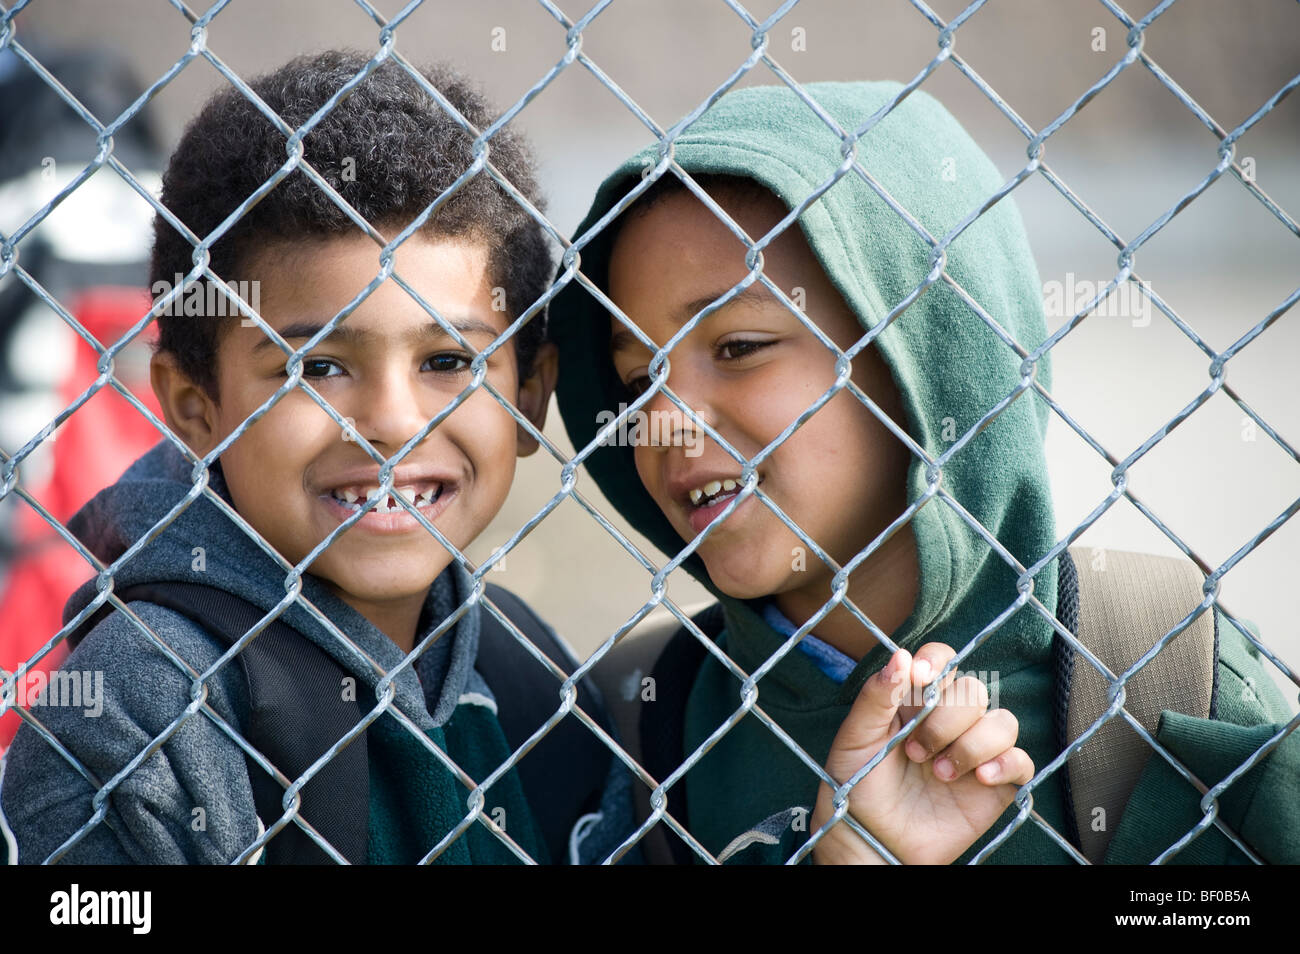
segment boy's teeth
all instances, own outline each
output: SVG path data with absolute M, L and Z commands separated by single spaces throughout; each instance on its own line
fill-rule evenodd
M 378 486 L 366 488 L 365 501 L 378 500 L 372 510 L 377 513 L 393 513 L 404 509 L 396 498 L 401 497 L 414 506 L 419 507 L 428 506 L 438 499 L 443 488 L 438 484 L 425 491 L 417 492 L 414 486 L 395 488 L 393 492 L 381 495 Z M 362 506 L 358 502 L 361 498 L 351 489 L 333 491 L 334 498 L 358 509 Z
M 700 488 L 690 490 L 688 495 L 692 505 L 699 505 L 708 498 L 714 497 L 720 493 L 730 493 L 738 491 L 741 487 L 741 481 L 733 479 L 726 479 L 721 481 L 715 480 L 709 482 Z M 759 483 L 763 482 L 761 477 Z

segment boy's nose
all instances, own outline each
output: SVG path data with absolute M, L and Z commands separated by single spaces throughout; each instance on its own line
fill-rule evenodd
M 647 443 L 651 446 L 664 447 L 696 447 L 708 437 L 705 431 L 676 403 L 661 390 L 641 406 L 649 422 Z M 706 394 L 686 374 L 670 373 L 667 385 L 678 399 L 699 419 L 715 429 L 717 424 L 711 405 Z
M 375 447 L 390 454 L 399 448 L 425 425 L 432 415 L 426 417 L 420 402 L 416 384 L 406 368 L 384 372 L 383 376 L 371 381 L 370 386 L 358 390 L 358 400 L 351 410 L 356 431 Z

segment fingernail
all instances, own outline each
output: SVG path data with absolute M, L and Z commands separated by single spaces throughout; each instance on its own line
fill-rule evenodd
M 883 675 L 887 683 L 894 683 L 902 670 L 896 653 L 883 669 Z
M 947 780 L 952 778 L 955 774 L 955 767 L 949 758 L 940 758 L 935 764 L 936 774 L 942 779 Z
M 931 674 L 931 664 L 926 660 L 922 659 L 914 662 L 914 670 L 923 682 L 928 680 Z

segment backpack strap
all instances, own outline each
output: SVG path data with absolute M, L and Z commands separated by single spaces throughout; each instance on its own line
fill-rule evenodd
M 671 614 L 653 614 L 620 640 L 591 672 L 603 693 L 620 734 L 623 747 L 653 778 L 662 781 L 675 771 L 684 758 L 686 704 L 697 673 L 707 651 L 697 638 Z M 695 853 L 662 823 L 651 829 L 639 842 L 649 864 L 691 864 Z M 714 603 L 692 614 L 692 621 L 708 638 L 716 638 L 726 625 L 721 604 Z M 669 791 L 667 811 L 683 824 L 688 824 L 684 782 L 679 780 Z M 651 815 L 650 790 L 638 782 L 634 787 L 639 819 Z
M 558 722 L 516 765 L 518 776 L 552 861 L 558 863 L 568 856 L 570 833 L 580 815 L 597 811 L 614 753 L 576 717 L 567 717 Z M 498 708 L 497 718 L 513 751 L 525 742 L 560 708 L 560 681 L 546 671 L 488 609 L 480 608 L 480 641 L 476 668 L 491 689 Z M 568 648 L 517 596 L 494 584 L 487 584 L 485 594 L 529 640 L 569 676 L 579 665 Z M 577 684 L 576 704 L 608 731 L 612 728 L 599 691 L 586 678 Z
M 236 656 L 249 690 L 250 706 L 246 740 L 291 780 L 296 779 L 364 717 L 359 701 L 345 701 L 342 689 L 347 673 L 334 659 L 279 618 L 270 624 Z M 365 732 L 339 751 L 301 790 L 301 816 L 350 863 L 365 864 L 369 824 L 369 775 Z M 117 593 L 122 602 L 143 601 L 167 608 L 188 618 L 230 647 L 266 616 L 262 609 L 224 590 L 201 584 L 168 581 L 130 586 Z M 268 864 L 327 864 L 333 860 L 292 820 L 264 846 Z M 249 757 L 248 766 L 257 814 L 265 825 L 282 816 L 284 788 Z M 74 645 L 115 608 L 107 603 L 70 637 Z
M 1057 752 L 1064 751 L 1070 743 L 1069 726 L 1070 685 L 1076 653 L 1074 649 L 1059 633 L 1053 630 L 1051 651 L 1053 679 L 1051 715 Z M 1058 586 L 1056 616 L 1069 633 L 1077 636 L 1079 608 L 1077 570 L 1069 548 L 1058 556 Z M 1067 770 L 1059 774 L 1064 795 L 1065 805 L 1063 824 L 1066 840 L 1077 848 L 1080 844 L 1077 820 L 1067 764 Z
M 1077 580 L 1078 606 L 1076 637 L 1117 675 L 1126 670 L 1202 601 L 1204 578 L 1195 565 L 1184 559 L 1108 549 L 1071 548 Z M 1069 786 L 1081 852 L 1093 863 L 1101 863 L 1128 799 L 1153 751 L 1120 714 L 1107 721 L 1067 763 Z M 1125 709 L 1154 737 L 1161 712 L 1168 709 L 1199 718 L 1212 717 L 1217 677 L 1217 613 L 1212 609 L 1201 614 L 1126 683 Z M 1063 671 L 1068 681 L 1066 744 L 1075 740 L 1108 709 L 1107 684 L 1100 672 L 1070 649 L 1071 658 Z

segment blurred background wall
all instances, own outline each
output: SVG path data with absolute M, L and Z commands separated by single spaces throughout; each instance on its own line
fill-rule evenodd
M 1049 141 L 1044 159 L 1122 238 L 1132 239 L 1205 177 L 1217 163 L 1218 140 L 1141 64 L 1132 65 Z M 1214 350 L 1224 349 L 1287 299 L 1300 278 L 1300 241 L 1228 174 L 1184 210 L 1138 254 L 1137 272 Z M 1133 468 L 1128 486 L 1212 566 L 1227 559 L 1300 496 L 1300 467 L 1223 394 L 1217 394 Z M 1097 315 L 1080 324 L 1054 351 L 1055 398 L 1120 460 L 1191 402 L 1209 382 L 1208 358 L 1155 309 L 1147 322 Z M 993 0 L 960 27 L 954 49 L 1035 130 L 1052 121 L 1124 55 L 1126 28 L 1094 0 Z M 1144 50 L 1226 130 L 1241 124 L 1300 71 L 1300 7 L 1291 0 L 1180 0 L 1147 31 Z M 616 0 L 584 32 L 583 50 L 664 128 L 704 99 L 750 53 L 750 30 L 721 0 Z M 648 594 L 649 576 L 575 504 L 566 502 L 523 541 L 494 579 L 520 593 L 585 654 L 629 617 Z M 911 79 L 936 55 L 937 30 L 905 0 L 804 0 L 772 30 L 769 52 L 796 80 Z M 502 110 L 515 102 L 565 54 L 565 29 L 532 0 L 480 0 L 472 3 L 426 2 L 397 32 L 396 49 L 415 61 L 445 59 L 478 79 Z M 577 225 L 600 177 L 653 137 L 587 70 L 573 64 L 524 109 L 515 122 L 535 143 L 552 221 L 567 235 Z M 190 23 L 164 0 L 37 0 L 17 15 L 18 38 L 50 50 L 90 47 L 120 51 L 140 84 L 151 83 L 181 57 L 190 44 Z M 379 28 L 347 0 L 235 0 L 212 22 L 206 44 L 245 79 L 302 52 L 338 46 L 374 49 Z M 1300 522 L 1292 519 L 1260 545 L 1223 579 L 1222 602 L 1233 613 L 1258 624 L 1266 642 L 1294 667 L 1300 665 L 1296 599 Z M 1116 250 L 1039 175 L 1015 190 L 1045 282 L 1108 281 L 1117 272 Z M 1226 381 L 1294 447 L 1300 440 L 1300 326 L 1293 308 L 1229 363 Z M 1300 216 L 1300 96 L 1292 96 L 1240 139 L 1236 156 L 1250 162 L 1258 185 L 1293 216 Z M 952 63 L 945 63 L 923 85 L 958 117 L 1008 178 L 1025 164 L 1025 138 Z M 1048 445 L 1062 537 L 1110 493 L 1109 466 L 1057 418 Z M 559 485 L 559 464 L 540 453 L 522 462 L 510 503 L 470 552 L 480 560 L 547 501 Z M 206 96 L 226 82 L 208 63 L 196 59 L 148 107 L 164 156 Z M 1172 543 L 1123 499 L 1077 541 L 1085 545 L 1177 553 Z M 7 361 L 33 374 L 72 349 L 71 333 L 48 314 L 35 320 Z M 0 436 L 7 452 L 21 446 L 63 405 L 51 399 L 10 403 Z M 578 486 L 655 561 L 663 560 L 613 513 L 588 479 Z M 707 597 L 693 580 L 673 577 L 669 595 L 688 606 Z M 546 434 L 566 453 L 573 452 L 553 408 Z M 933 12 L 949 21 L 966 7 L 955 0 L 932 0 Z M 0 204 L 0 230 L 11 231 L 24 217 Z M 748 8 L 760 20 L 777 8 L 775 0 L 755 0 Z M 761 64 L 740 85 L 775 82 Z M 1141 0 L 1123 5 L 1136 20 L 1155 4 Z M 580 18 L 586 7 L 561 0 L 569 18 Z M 396 0 L 376 0 L 387 17 L 401 9 Z M 87 129 L 85 161 L 95 152 Z M 149 207 L 133 197 L 146 223 Z M 1049 318 L 1054 331 L 1068 316 Z

